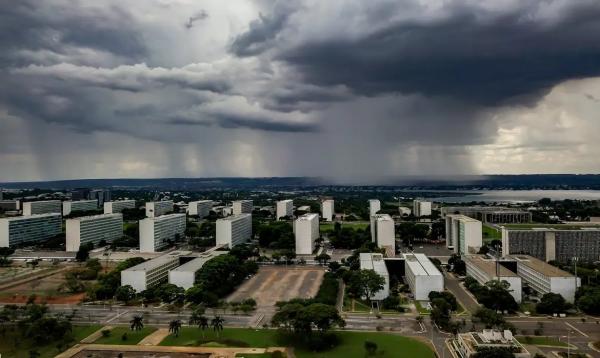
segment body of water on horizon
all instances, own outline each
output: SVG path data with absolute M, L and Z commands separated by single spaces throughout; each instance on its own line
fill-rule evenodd
M 544 198 L 549 198 L 553 200 L 563 200 L 567 199 L 580 200 L 600 200 L 600 190 L 471 190 L 464 190 L 460 191 L 456 191 L 457 196 L 444 196 L 432 198 L 433 201 L 447 203 L 484 202 L 518 203 L 522 202 L 534 202 Z M 448 191 L 439 191 L 442 192 L 447 195 Z M 427 191 L 431 193 L 436 191 Z

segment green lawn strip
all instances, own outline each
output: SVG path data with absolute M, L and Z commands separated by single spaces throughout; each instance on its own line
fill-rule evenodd
M 171 334 L 166 337 L 159 345 L 164 346 L 196 346 L 199 340 L 205 340 L 215 339 L 224 340 L 229 339 L 246 342 L 249 347 L 264 348 L 278 346 L 274 338 L 275 330 L 258 330 L 238 328 L 227 328 L 220 333 L 218 339 L 216 333 L 211 329 L 202 330 L 196 327 L 182 327 L 178 337 Z
M 58 342 L 54 342 L 44 345 L 38 345 L 26 340 L 23 342 L 17 332 L 13 330 L 7 330 L 4 336 L 0 336 L 0 354 L 2 357 L 25 358 L 30 357 L 29 352 L 35 350 L 40 354 L 40 358 L 51 358 L 56 356 L 59 352 L 57 345 Z M 82 339 L 88 336 L 102 327 L 101 325 L 90 325 L 88 326 L 73 326 L 72 336 L 73 340 L 70 345 L 78 344 Z M 19 345 L 17 349 L 13 348 L 14 341 L 19 341 Z M 62 351 L 66 350 L 69 347 L 63 347 Z
M 419 301 L 414 301 L 415 306 L 418 312 L 423 315 L 429 315 L 430 313 L 430 311 L 421 305 Z
M 369 224 L 368 222 L 364 222 L 359 221 L 355 222 L 345 222 L 341 223 L 341 227 L 344 228 L 360 229 L 364 230 Z M 323 232 L 329 231 L 333 231 L 335 223 L 321 223 L 320 226 L 320 231 Z
M 563 342 L 551 337 L 539 336 L 518 336 L 517 339 L 521 344 L 534 345 L 546 346 L 567 347 L 567 343 Z
M 483 239 L 484 243 L 488 243 L 495 239 L 501 239 L 501 232 L 498 230 L 490 226 L 486 225 L 482 225 L 482 231 Z
M 143 338 L 157 330 L 153 327 L 145 327 L 138 331 L 131 330 L 130 327 L 120 326 L 112 329 L 109 337 L 100 337 L 93 343 L 97 344 L 120 345 L 134 345 L 140 342 Z M 123 334 L 127 334 L 127 339 L 125 340 L 122 339 Z

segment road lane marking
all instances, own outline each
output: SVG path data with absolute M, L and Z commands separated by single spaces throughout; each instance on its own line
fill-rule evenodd
M 567 322 L 565 322 L 565 324 L 573 329 L 582 335 L 588 338 L 589 338 L 589 336 L 574 326 Z

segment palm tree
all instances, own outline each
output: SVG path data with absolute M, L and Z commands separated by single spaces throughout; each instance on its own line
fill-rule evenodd
M 141 330 L 144 326 L 143 321 L 143 317 L 139 315 L 135 315 L 130 322 L 130 329 L 133 330 L 137 331 Z
M 416 321 L 419 323 L 422 323 L 424 319 L 422 315 L 421 317 L 420 315 L 416 317 Z
M 172 333 L 177 337 L 182 325 L 181 320 L 171 320 L 169 324 L 169 332 Z
M 225 321 L 224 319 L 219 316 L 215 316 L 211 321 L 211 325 L 213 328 L 213 330 L 217 332 L 217 337 L 219 337 L 219 331 L 222 331 L 223 329 L 223 324 Z
M 204 330 L 209 328 L 208 320 L 206 317 L 202 316 L 199 319 L 198 327 L 202 330 L 202 336 L 204 340 L 205 335 Z

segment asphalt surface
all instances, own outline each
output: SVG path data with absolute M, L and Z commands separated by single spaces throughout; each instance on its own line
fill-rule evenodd
M 478 303 L 467 291 L 461 284 L 461 282 L 453 275 L 449 273 L 444 272 L 444 280 L 446 288 L 455 296 L 460 303 L 470 314 L 474 314 L 480 307 Z

